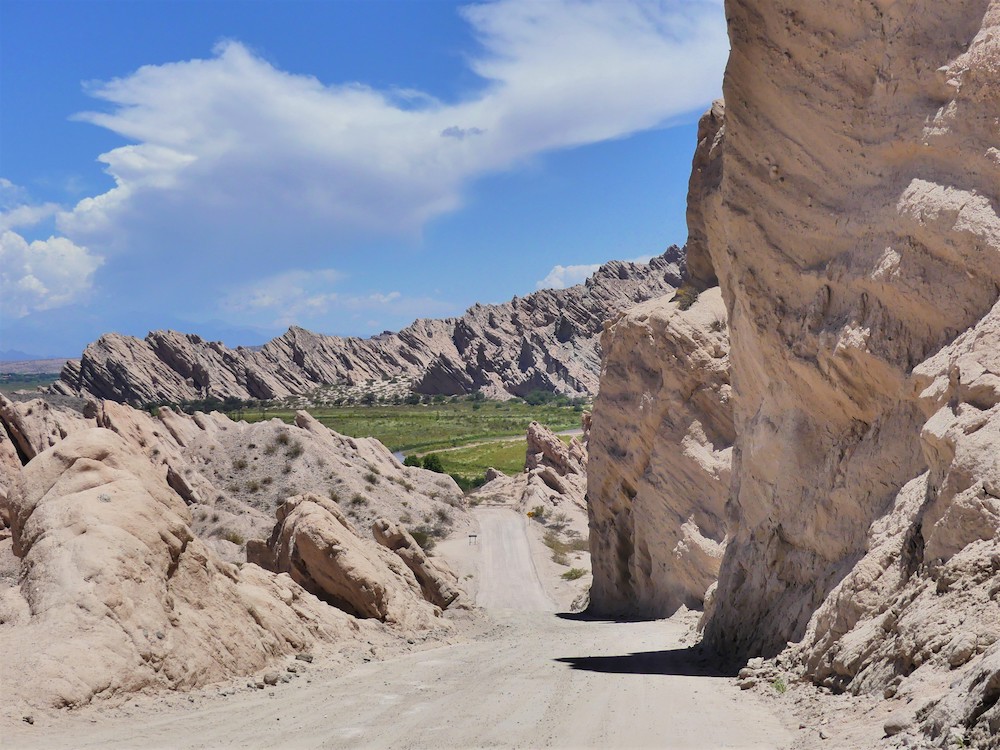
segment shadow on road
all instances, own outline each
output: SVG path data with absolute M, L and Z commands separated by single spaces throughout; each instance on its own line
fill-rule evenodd
M 641 617 L 615 616 L 596 615 L 583 611 L 581 612 L 563 612 L 555 613 L 555 616 L 564 620 L 584 622 L 602 622 L 615 623 L 646 622 L 663 618 Z
M 721 663 L 720 659 L 698 648 L 689 648 L 659 651 L 641 652 L 615 656 L 590 656 L 557 658 L 555 661 L 568 665 L 571 669 L 604 673 L 613 673 L 713 677 L 735 677 L 739 667 L 731 667 Z

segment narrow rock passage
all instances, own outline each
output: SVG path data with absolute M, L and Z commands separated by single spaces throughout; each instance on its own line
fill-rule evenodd
M 277 687 L 272 697 L 262 690 L 196 702 L 190 708 L 149 706 L 135 710 L 131 717 L 106 718 L 90 710 L 68 717 L 63 724 L 29 733 L 19 731 L 12 746 L 96 748 L 259 748 L 303 748 L 646 747 L 707 750 L 714 748 L 769 750 L 787 745 L 791 739 L 776 718 L 751 696 L 738 690 L 730 678 L 713 676 L 713 667 L 679 644 L 685 625 L 671 621 L 627 623 L 595 621 L 556 615 L 537 579 L 522 518 L 512 510 L 479 509 L 481 558 L 480 605 L 490 608 L 493 623 L 482 639 L 365 665 L 343 676 Z

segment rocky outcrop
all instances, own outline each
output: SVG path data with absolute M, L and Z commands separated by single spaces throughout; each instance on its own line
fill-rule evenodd
M 701 608 L 707 590 L 717 578 L 725 540 L 725 503 L 729 493 L 731 456 L 734 437 L 725 308 L 718 287 L 703 292 L 687 310 L 668 298 L 643 303 L 610 323 L 603 337 L 604 363 L 601 392 L 595 402 L 587 471 L 587 490 L 594 581 L 591 590 L 590 611 L 604 615 L 669 616 L 681 606 Z
M 726 4 L 732 47 L 724 85 L 725 100 L 702 119 L 689 200 L 688 283 L 676 297 L 694 310 L 718 279 L 728 315 L 733 430 L 732 477 L 726 511 L 726 548 L 704 620 L 706 645 L 731 655 L 778 655 L 775 665 L 832 689 L 903 699 L 885 730 L 897 735 L 920 730 L 938 745 L 996 746 L 1000 724 L 1000 620 L 996 600 L 1000 585 L 998 454 L 1000 450 L 1000 220 L 996 121 L 1000 113 L 1000 3 L 995 0 L 861 4 L 837 1 L 731 0 Z M 643 426 L 670 353 L 643 354 L 654 342 L 675 340 L 668 324 L 645 340 L 636 310 L 616 325 L 621 354 L 610 341 L 591 441 L 590 485 L 596 602 L 658 614 L 658 603 L 644 590 L 627 589 L 649 575 L 627 561 L 653 557 L 635 543 L 643 534 L 661 559 L 675 546 L 677 520 L 634 519 L 640 488 L 626 482 L 645 470 L 658 446 L 676 446 L 676 425 Z M 679 394 L 666 394 L 680 420 L 690 419 L 691 394 L 714 374 L 697 372 Z M 696 478 L 674 463 L 654 500 L 669 498 L 673 486 Z M 630 409 L 604 422 L 616 389 Z M 675 568 L 668 581 L 684 582 L 690 563 Z M 692 487 L 685 496 L 698 503 L 705 490 Z M 654 445 L 632 449 L 647 434 Z
M 402 559 L 384 546 L 362 539 L 335 502 L 312 494 L 306 494 L 287 499 L 277 510 L 277 523 L 267 545 L 271 552 L 270 567 L 276 572 L 285 572 L 306 589 L 339 609 L 361 618 L 373 618 L 393 625 L 414 629 L 425 629 L 441 625 L 440 611 L 423 598 L 421 586 Z
M 404 562 L 414 575 L 419 583 L 425 599 L 444 610 L 460 596 L 454 576 L 441 565 L 437 564 L 428 557 L 419 545 L 404 527 L 383 518 L 375 521 L 371 528 L 375 541 L 394 553 Z
M 983 318 L 996 302 L 1000 285 L 1000 246 L 995 119 L 1000 105 L 993 81 L 1000 56 L 997 2 L 977 1 L 859 6 L 845 2 L 801 3 L 743 0 L 728 5 L 733 50 L 726 77 L 725 137 L 722 149 L 721 208 L 707 216 L 708 248 L 729 309 L 737 434 L 729 546 L 721 570 L 715 612 L 706 625 L 707 640 L 729 651 L 772 653 L 803 637 L 814 612 L 870 548 L 872 526 L 889 518 L 901 489 L 930 468 L 921 435 L 927 418 L 918 366 Z M 913 539 L 916 568 L 925 563 L 922 529 Z
M 341 611 L 328 607 L 286 577 L 276 577 L 250 565 L 240 569 L 218 560 L 192 532 L 190 512 L 146 458 L 109 429 L 89 428 L 70 435 L 25 465 L 11 498 L 13 549 L 23 565 L 20 586 L 0 592 L 0 679 L 4 687 L 4 712 L 25 708 L 78 706 L 98 697 L 112 697 L 150 689 L 188 689 L 259 669 L 277 657 L 310 648 L 316 644 L 352 638 L 361 626 Z
M 615 261 L 602 266 L 586 283 L 562 290 L 543 290 L 501 305 L 476 305 L 458 319 L 420 320 L 400 332 L 363 339 L 326 336 L 295 327 L 258 349 L 226 347 L 219 342 L 206 342 L 197 336 L 166 331 L 151 332 L 144 340 L 109 333 L 87 347 L 80 360 L 68 363 L 54 389 L 57 393 L 89 396 L 134 404 L 171 403 L 207 398 L 272 399 L 309 392 L 324 384 L 355 384 L 399 378 L 411 379 L 417 392 L 429 394 L 460 394 L 480 390 L 492 397 L 503 398 L 541 389 L 583 396 L 597 392 L 599 365 L 598 341 L 603 321 L 634 304 L 669 292 L 680 283 L 680 250 L 673 248 L 645 265 Z
M 0 474 L 0 517 L 4 517 L 2 490 L 15 480 L 21 465 L 45 448 L 78 431 L 100 426 L 120 434 L 138 455 L 144 455 L 192 510 L 194 532 L 230 563 L 243 560 L 242 541 L 268 535 L 274 523 L 274 508 L 292 495 L 311 492 L 341 501 L 351 516 L 365 532 L 376 518 L 385 517 L 397 521 L 408 514 L 446 519 L 439 530 L 462 519 L 462 492 L 450 476 L 401 465 L 377 439 L 344 437 L 328 429 L 304 412 L 297 413 L 295 426 L 276 420 L 254 423 L 236 422 L 219 413 L 187 415 L 161 406 L 156 415 L 111 401 L 83 405 L 78 401 L 62 403 L 59 396 L 11 402 L 0 395 L 0 430 L 18 437 L 18 444 L 0 442 L 0 457 L 7 456 L 9 481 Z

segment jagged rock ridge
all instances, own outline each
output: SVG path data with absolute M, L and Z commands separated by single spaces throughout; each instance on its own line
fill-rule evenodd
M 415 391 L 428 394 L 461 394 L 481 390 L 491 397 L 521 396 L 539 388 L 577 396 L 596 393 L 600 366 L 598 346 L 603 322 L 633 304 L 671 292 L 680 282 L 681 251 L 676 246 L 645 264 L 616 261 L 604 265 L 585 283 L 562 290 L 542 290 L 500 305 L 475 305 L 460 318 L 418 321 L 399 332 L 366 339 L 326 336 L 295 327 L 260 348 L 228 348 L 220 342 L 206 342 L 196 335 L 156 330 L 143 339 L 108 333 L 87 347 L 80 360 L 69 361 L 54 388 L 57 393 L 90 396 L 135 404 L 197 400 L 210 395 L 218 398 L 269 399 L 307 393 L 322 385 L 361 383 L 398 377 L 413 379 Z

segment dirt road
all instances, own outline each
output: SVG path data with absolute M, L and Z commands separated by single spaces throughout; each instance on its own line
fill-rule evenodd
M 678 645 L 685 626 L 671 621 L 637 623 L 597 622 L 555 614 L 535 575 L 522 518 L 511 510 L 479 509 L 480 605 L 489 609 L 492 622 L 478 640 L 366 665 L 342 676 L 277 686 L 274 691 L 249 691 L 232 696 L 157 709 L 141 707 L 128 717 L 81 712 L 61 725 L 12 737 L 15 747 L 30 738 L 35 746 L 87 748 L 265 747 L 318 748 L 627 747 L 772 749 L 788 744 L 791 739 L 774 716 L 692 651 Z

